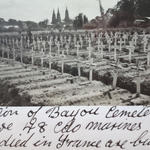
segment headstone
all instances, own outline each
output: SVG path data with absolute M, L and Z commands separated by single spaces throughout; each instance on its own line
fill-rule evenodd
M 100 46 L 100 55 L 102 59 L 104 56 L 104 51 L 105 45 L 104 47 L 103 41 L 101 41 Z
M 52 57 L 53 56 L 49 55 L 49 71 L 51 74 L 52 66 Z
M 54 42 L 55 40 L 55 44 L 57 44 L 58 40 L 58 36 L 56 34 L 55 38 Z
M 58 53 L 57 53 L 59 57 L 60 55 L 60 42 L 59 41 L 55 44 L 57 45 Z
M 119 49 L 121 53 L 122 49 L 123 41 L 121 37 L 119 42 L 120 48 Z
M 65 56 L 62 52 L 61 59 L 61 73 L 64 74 L 64 60 Z
M 12 42 L 12 48 L 15 49 L 15 39 L 13 37 Z
M 91 39 L 90 37 L 88 41 L 89 47 L 91 47 Z
M 113 81 L 112 86 L 113 90 L 116 89 L 117 85 L 118 75 L 120 71 L 121 71 L 119 67 L 120 63 L 119 59 L 117 59 L 115 67 L 113 73 Z
M 144 36 L 143 43 L 144 52 L 146 52 L 148 43 L 148 39 L 147 36 Z
M 80 43 L 82 49 L 83 47 L 83 40 L 81 36 L 80 38 Z
M 132 58 L 132 49 L 129 49 L 129 61 L 131 64 Z
M 124 42 L 123 40 L 124 46 L 126 46 L 127 38 L 127 34 L 125 32 L 123 35 Z
M 69 36 L 68 40 L 69 46 L 71 43 L 71 36 Z
M 99 38 L 102 39 L 103 35 L 102 31 L 101 33 L 100 31 Z
M 14 47 L 13 49 L 13 58 L 14 62 L 16 58 L 16 51 Z
M 60 36 L 60 42 L 63 47 L 63 36 Z
M 92 50 L 93 50 L 91 46 L 87 48 L 89 52 L 88 58 L 89 58 L 90 61 L 91 59 L 92 54 Z
M 4 49 L 6 48 L 2 47 L 2 58 L 6 57 L 5 56 L 5 50 Z
M 41 52 L 41 66 L 43 69 L 44 65 L 44 51 L 42 47 Z
M 93 80 L 93 68 L 92 63 L 93 65 L 93 59 L 91 59 L 90 62 L 90 66 L 89 79 L 91 83 Z
M 75 34 L 74 36 L 74 44 L 75 46 L 77 42 L 77 38 Z
M 67 37 L 65 35 L 64 39 L 64 43 L 67 43 Z
M 20 51 L 20 56 L 21 64 L 23 64 L 23 48 L 21 46 Z
M 117 41 L 118 35 L 116 31 L 114 38 L 115 40 L 116 45 L 117 43 Z
M 98 53 L 100 50 L 100 46 L 101 42 L 99 37 L 98 39 L 98 43 L 97 41 L 98 47 Z
M 147 56 L 147 66 L 150 66 L 150 51 L 149 49 Z
M 114 60 L 117 61 L 117 43 L 115 41 L 114 46 Z
M 23 36 L 21 36 L 20 43 L 20 47 L 23 48 Z
M 132 53 L 134 53 L 135 46 L 134 48 L 133 44 L 131 40 L 129 43 L 130 44 L 128 48 L 129 50 L 129 62 L 133 61 L 132 60 Z
M 49 53 L 51 56 L 52 48 L 52 40 L 50 39 L 49 43 L 48 41 L 49 47 Z
M 9 61 L 10 57 L 10 50 L 8 46 L 7 53 L 7 58 Z
M 41 34 L 40 39 L 40 41 L 43 41 L 43 36 Z M 33 39 L 34 39 L 34 38 L 33 37 Z
M 32 66 L 34 66 L 34 58 L 35 52 L 34 51 L 34 47 L 32 47 L 32 56 L 31 60 L 32 62 Z
M 137 87 L 136 91 L 139 96 L 141 93 L 141 77 L 139 75 L 136 79 L 136 89 Z
M 112 41 L 110 37 L 107 41 L 108 43 L 108 51 L 111 52 L 111 45 Z
M 46 52 L 46 42 L 44 41 L 42 41 L 42 44 L 44 52 Z
M 41 48 L 41 42 L 39 36 L 37 39 L 37 47 L 39 51 Z
M 78 76 L 80 80 L 81 74 L 81 66 L 80 62 L 77 63 L 78 71 Z
M 61 69 L 61 73 L 64 74 L 64 60 L 62 58 Z
M 19 46 L 19 40 L 17 38 L 15 42 L 16 42 L 16 48 L 20 47 Z
M 77 42 L 76 47 L 76 54 L 78 58 L 79 56 L 79 52 L 80 46 L 79 42 Z
M 49 38 L 49 37 L 48 34 L 46 39 L 48 42 Z
M 66 46 L 66 50 L 68 56 L 69 54 L 69 47 L 70 49 L 69 44 L 67 41 Z
M 105 38 L 108 39 L 109 37 L 108 32 L 105 32 Z
M 8 46 L 8 39 L 6 37 L 5 41 L 5 45 Z
M 112 84 L 114 90 L 115 88 L 116 90 L 118 76 L 118 72 L 119 71 L 115 70 L 113 76 L 113 86 Z
M 95 37 L 95 35 L 92 31 L 91 36 L 91 41 L 94 41 Z
M 33 49 L 36 49 L 36 42 L 34 38 L 33 41 Z
M 88 36 L 86 34 L 85 39 L 86 45 L 88 42 Z
M 138 34 L 139 33 L 135 32 L 133 37 L 135 46 L 137 45 L 138 35 Z

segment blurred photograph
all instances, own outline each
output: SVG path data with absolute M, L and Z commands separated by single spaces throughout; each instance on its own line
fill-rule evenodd
M 150 8 L 150 0 L 61 0 L 1 0 L 0 3 L 0 105 L 3 106 L 97 106 L 102 105 L 106 106 L 113 105 L 125 106 L 150 105 Z

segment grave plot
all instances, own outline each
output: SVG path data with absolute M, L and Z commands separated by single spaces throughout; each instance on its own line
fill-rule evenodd
M 87 100 L 89 96 L 93 100 L 93 104 L 98 104 L 97 100 L 98 95 L 102 101 L 103 99 L 103 91 L 111 100 L 110 90 L 113 96 L 115 92 L 121 95 L 120 91 L 125 94 L 126 100 L 119 101 L 119 96 L 116 98 L 118 103 L 133 104 L 132 99 L 138 99 L 140 95 L 142 99 L 146 100 L 150 97 L 141 94 L 149 95 L 150 85 L 149 78 L 149 74 L 150 55 L 149 51 L 150 47 L 149 45 L 148 36 L 135 34 L 117 32 L 115 33 L 109 32 L 107 33 L 101 33 L 96 37 L 92 36 L 90 32 L 88 35 L 81 35 L 77 33 L 73 35 L 65 36 L 62 34 L 54 36 L 50 35 L 47 37 L 38 36 L 34 35 L 32 43 L 26 42 L 22 38 L 14 43 L 12 42 L 13 50 L 8 50 L 7 43 L 7 39 L 4 44 L 3 41 L 0 53 L 3 60 L 12 60 L 12 65 L 15 60 L 20 61 L 22 65 L 24 64 L 30 64 L 30 68 L 25 65 L 23 69 L 15 65 L 17 71 L 10 71 L 11 66 L 6 67 L 0 75 L 2 80 L 10 80 L 20 91 L 20 93 L 27 93 L 32 96 L 32 102 L 38 102 L 42 103 L 44 98 L 44 103 L 51 105 L 55 104 L 62 105 L 66 102 L 66 105 L 73 104 L 77 104 L 80 102 L 83 104 L 89 104 Z M 84 90 L 91 85 L 95 86 L 92 80 L 98 80 L 94 82 L 100 83 L 103 82 L 105 84 L 101 87 L 96 87 L 102 89 L 103 86 L 105 90 L 97 93 L 96 91 L 88 95 Z M 75 95 L 66 97 L 67 89 L 66 84 L 71 90 L 75 91 L 75 87 L 79 88 L 79 95 Z M 78 76 L 78 83 L 70 84 L 66 82 L 67 78 L 72 78 L 74 77 L 71 75 Z M 79 82 L 85 82 L 82 77 L 86 77 L 86 79 L 89 83 L 86 87 L 82 89 Z M 41 68 L 34 68 L 35 65 L 39 66 Z M 129 91 L 126 92 L 122 89 L 126 89 Z M 92 90 L 92 86 L 87 90 Z M 135 94 L 127 95 L 131 92 Z M 49 95 L 49 92 L 54 94 Z M 146 102 L 141 101 L 141 104 Z M 58 70 L 56 72 L 52 69 Z M 120 87 L 117 91 L 117 87 Z M 57 101 L 53 100 L 57 98 Z
M 121 100 L 122 99 L 118 98 L 122 96 L 122 92 L 111 92 L 111 86 L 107 86 L 100 82 L 96 81 L 88 82 L 90 81 L 86 78 L 81 77 L 79 81 L 79 77 L 73 77 L 72 75 L 66 74 L 62 74 L 58 71 L 52 70 L 51 74 L 49 74 L 48 69 L 42 69 L 38 67 L 26 66 L 25 68 L 21 64 L 17 63 L 13 66 L 4 60 L 0 62 L 0 81 L 4 83 L 8 82 L 10 87 L 13 86 L 16 88 L 21 102 L 24 95 L 28 96 L 28 100 L 30 100 L 30 104 L 33 105 L 40 105 L 38 104 L 47 105 L 81 105 L 88 104 L 86 105 L 115 104 L 121 104 Z M 123 90 L 123 92 L 127 96 L 131 96 L 131 93 L 127 91 Z M 12 71 L 14 67 L 14 71 L 12 73 Z M 118 89 L 118 91 L 121 90 L 122 89 Z

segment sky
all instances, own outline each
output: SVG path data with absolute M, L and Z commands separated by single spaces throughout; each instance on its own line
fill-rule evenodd
M 53 9 L 55 9 L 56 13 L 58 8 L 59 8 L 61 14 L 61 18 L 64 19 L 65 11 L 66 7 L 68 8 L 69 12 L 70 18 L 73 19 L 80 13 L 82 12 L 84 14 L 90 19 L 92 19 L 99 15 L 99 4 L 98 0 L 0 0 L 0 17 L 5 19 L 6 20 L 10 19 L 10 18 L 18 20 L 22 20 L 26 21 L 29 20 L 37 22 L 42 21 L 45 19 L 47 19 L 51 20 Z M 115 6 L 117 4 L 118 0 L 101 0 L 105 11 L 109 8 L 111 8 Z

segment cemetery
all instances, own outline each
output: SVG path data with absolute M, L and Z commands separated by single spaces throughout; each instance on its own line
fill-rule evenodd
M 106 31 L 98 30 L 91 30 L 93 31 L 71 32 L 66 31 L 58 33 L 44 32 L 33 32 L 30 38 L 26 33 L 18 34 L 6 33 L 8 34 L 0 34 L 0 82 L 1 80 L 0 88 L 1 93 L 0 93 L 2 101 L 1 105 L 6 105 L 5 101 L 9 105 L 145 105 L 150 104 L 150 40 L 149 42 L 150 34 L 144 31 L 140 32 L 136 31 L 118 30 L 110 30 Z M 8 102 L 7 99 L 11 97 L 12 101 Z M 17 100 L 15 104 L 13 100 Z

